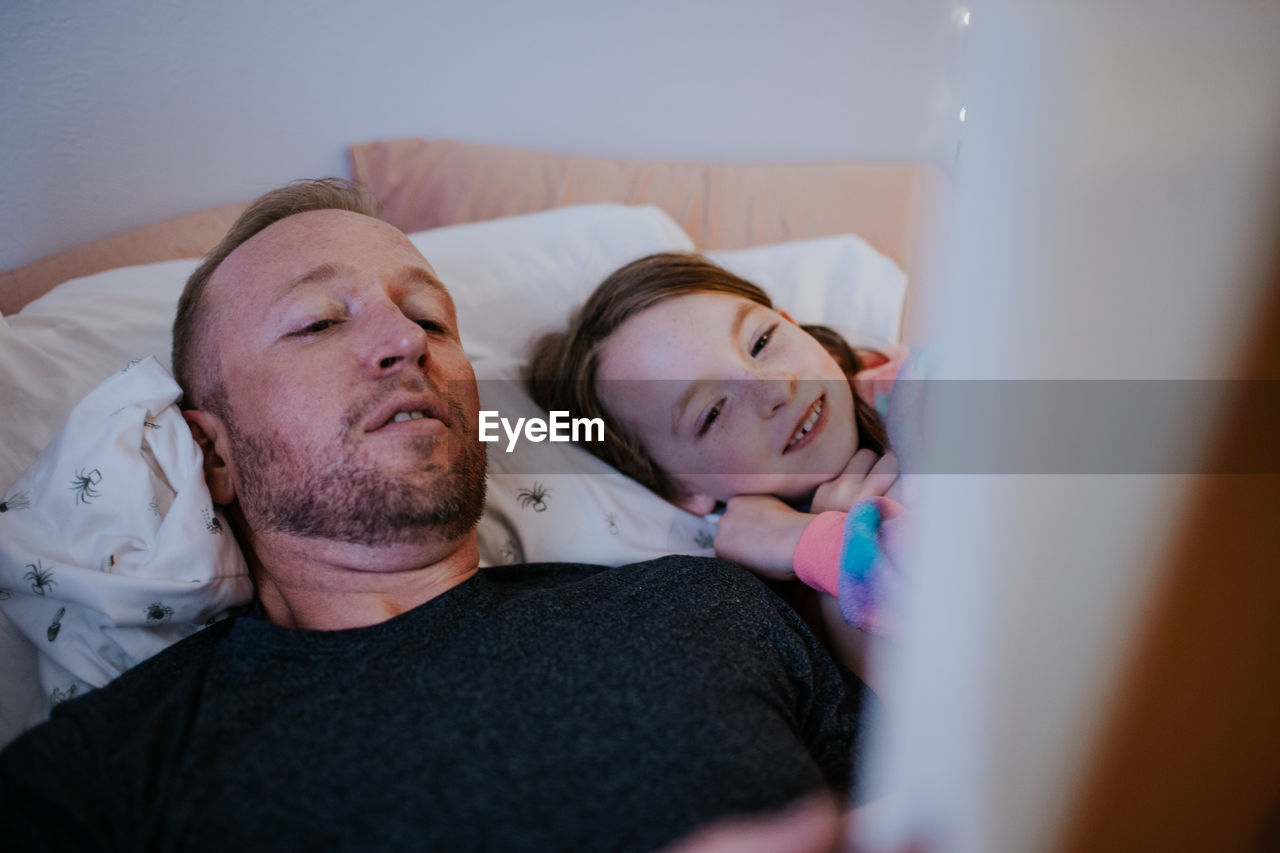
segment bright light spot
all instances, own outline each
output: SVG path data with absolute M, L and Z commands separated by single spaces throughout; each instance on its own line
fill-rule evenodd
M 959 112 L 959 121 L 964 122 L 966 118 L 966 110 L 963 106 Z
M 969 26 L 971 18 L 971 13 L 967 10 L 962 13 L 961 20 L 961 26 Z

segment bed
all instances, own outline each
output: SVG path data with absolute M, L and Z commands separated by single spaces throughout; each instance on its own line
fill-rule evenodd
M 198 455 L 173 404 L 177 389 L 168 376 L 169 324 L 178 295 L 197 258 L 217 241 L 244 206 L 230 205 L 179 217 L 0 273 L 0 434 L 0 745 L 46 717 L 53 704 L 91 689 L 246 600 L 252 591 L 237 547 L 203 486 Z M 399 139 L 350 146 L 351 176 L 379 197 L 383 217 L 409 234 L 454 293 L 465 346 L 480 379 L 482 407 L 526 417 L 540 414 L 517 380 L 530 337 L 542 329 L 559 327 L 605 273 L 653 251 L 697 249 L 764 287 L 799 320 L 832 324 L 856 343 L 875 346 L 914 337 L 919 287 L 907 288 L 944 178 L 930 166 L 842 164 L 741 165 L 626 161 L 565 156 L 443 140 Z M 488 509 L 481 523 L 482 564 L 556 560 L 619 564 L 671 552 L 711 554 L 714 523 L 677 510 L 574 446 L 526 443 L 510 454 L 491 444 Z

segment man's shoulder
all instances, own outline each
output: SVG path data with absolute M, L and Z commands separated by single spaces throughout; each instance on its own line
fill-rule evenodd
M 672 555 L 642 562 L 616 566 L 552 563 L 514 565 L 486 571 L 491 581 L 502 590 L 500 598 L 553 601 L 600 613 L 634 612 L 641 610 L 677 620 L 715 618 L 731 621 L 757 618 L 766 613 L 772 618 L 781 601 L 758 578 L 739 565 L 714 558 L 680 555 Z
M 722 596 L 728 593 L 746 593 L 767 595 L 767 590 L 760 580 L 748 570 L 737 564 L 718 558 L 675 554 L 643 562 L 619 566 L 612 570 L 620 576 L 633 580 L 643 579 L 647 583 L 656 583 L 683 588 L 689 591 L 708 590 Z
M 131 712 L 123 715 L 124 719 L 139 719 L 144 716 L 143 709 L 153 709 L 163 704 L 166 698 L 177 695 L 175 689 L 185 682 L 202 678 L 218 647 L 230 632 L 234 619 L 227 619 L 204 628 L 172 645 L 150 658 L 142 661 L 105 685 L 56 706 L 51 716 L 51 722 L 72 718 L 99 720 L 121 718 L 120 710 Z
M 220 645 L 228 638 L 238 619 L 233 617 L 206 626 L 170 646 L 159 653 L 135 666 L 111 683 L 120 686 L 124 689 L 133 684 L 157 681 L 166 682 L 183 673 L 189 673 L 203 661 L 211 659 Z
M 608 587 L 636 587 L 657 588 L 680 587 L 689 589 L 740 590 L 763 590 L 761 583 L 747 570 L 736 564 L 716 558 L 674 554 L 646 561 L 614 566 L 568 563 L 534 563 L 495 567 L 485 570 L 488 577 L 496 582 L 535 587 L 550 587 L 583 584 Z
M 233 620 L 225 620 L 198 631 L 130 669 L 103 686 L 56 705 L 48 719 L 5 746 L 2 775 L 10 777 L 16 767 L 27 767 L 59 757 L 76 756 L 76 761 L 96 761 L 103 767 L 126 761 L 163 728 L 159 723 L 182 718 L 194 708 L 191 698 L 197 695 L 219 646 L 229 633 Z

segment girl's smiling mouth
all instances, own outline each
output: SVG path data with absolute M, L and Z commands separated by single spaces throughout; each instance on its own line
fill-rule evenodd
M 784 455 L 794 450 L 806 447 L 823 428 L 829 419 L 826 402 L 825 392 L 807 409 L 804 415 L 797 424 L 782 451 Z

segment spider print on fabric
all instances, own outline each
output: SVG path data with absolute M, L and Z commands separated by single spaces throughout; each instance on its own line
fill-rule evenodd
M 518 499 L 522 508 L 532 507 L 535 512 L 543 512 L 547 509 L 546 498 L 552 490 L 535 481 L 531 488 L 523 488 L 518 491 Z
M 0 501 L 0 513 L 25 510 L 30 508 L 30 490 L 24 490 L 7 497 L 4 501 Z
M 39 558 L 35 563 L 25 565 L 28 570 L 24 575 L 24 579 L 31 581 L 31 589 L 35 594 L 44 596 L 49 588 L 57 585 L 53 578 L 53 567 L 45 568 Z
M 514 564 L 516 561 L 516 544 L 511 538 L 507 538 L 500 549 L 500 554 L 505 564 Z
M 715 541 L 715 537 L 713 533 L 703 527 L 697 531 L 694 538 L 695 543 L 699 548 L 709 549 L 714 547 Z
M 157 601 L 147 605 L 145 610 L 147 623 L 152 624 L 159 624 L 167 621 L 172 617 L 174 612 L 173 608 Z
M 88 504 L 94 499 L 102 496 L 93 488 L 102 482 L 102 476 L 99 469 L 95 468 L 86 473 L 83 469 L 77 470 L 76 475 L 70 488 L 77 492 L 75 500 L 77 504 Z
M 61 619 L 66 611 L 66 607 L 61 607 L 58 611 L 53 620 L 47 629 L 47 640 L 51 642 L 55 641 L 61 629 Z
M 153 496 L 148 503 L 148 508 L 152 513 L 158 517 L 161 517 L 161 512 L 158 503 L 158 498 Z
M 143 425 L 145 429 L 158 430 L 162 429 L 160 425 L 151 421 L 144 419 Z
M 56 706 L 74 697 L 78 691 L 78 685 L 73 683 L 68 686 L 65 690 L 55 688 L 50 695 L 51 706 Z
M 620 532 L 619 523 L 619 517 L 614 513 L 610 513 L 604 517 L 608 530 L 611 535 L 618 536 Z
M 142 359 L 134 358 L 129 360 L 119 372 L 121 374 L 128 372 L 132 367 L 139 363 Z
M 201 511 L 204 518 L 207 531 L 213 534 L 221 534 L 223 530 L 220 520 L 215 516 L 210 508 L 206 508 Z

